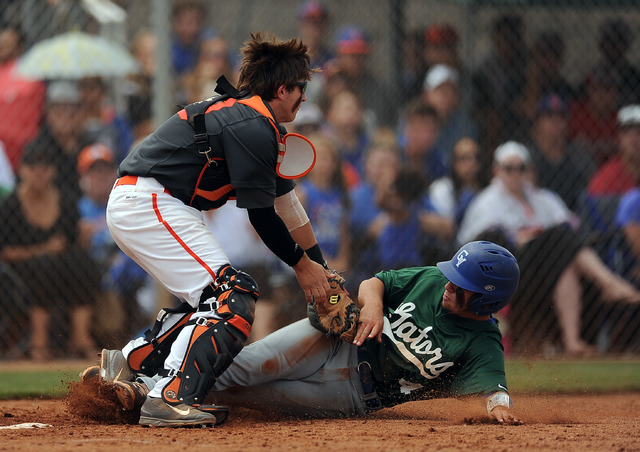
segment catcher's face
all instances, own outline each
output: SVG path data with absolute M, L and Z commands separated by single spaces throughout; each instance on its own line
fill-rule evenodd
M 280 123 L 288 123 L 294 120 L 300 107 L 302 102 L 306 101 L 306 81 L 302 81 L 290 86 L 286 85 L 279 86 L 273 99 L 269 103 L 275 114 L 276 121 Z
M 449 281 L 445 286 L 442 302 L 443 308 L 447 311 L 454 314 L 469 313 L 468 303 L 470 298 L 474 293 L 470 291 L 460 288 L 451 282 Z
M 297 113 L 301 106 L 302 102 L 306 101 L 306 90 L 308 82 L 306 81 L 298 82 L 291 87 L 286 100 L 287 105 L 290 111 L 291 117 L 291 121 L 296 118 Z

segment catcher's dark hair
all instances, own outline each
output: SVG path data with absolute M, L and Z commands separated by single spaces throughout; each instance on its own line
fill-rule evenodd
M 318 71 L 310 67 L 310 58 L 306 44 L 295 38 L 284 41 L 279 40 L 274 34 L 259 32 L 251 35 L 251 39 L 245 42 L 241 50 L 242 56 L 238 85 L 238 90 L 245 90 L 266 100 L 270 100 L 274 98 L 279 85 L 287 85 L 291 91 L 294 87 L 296 82 L 310 80 L 311 74 Z

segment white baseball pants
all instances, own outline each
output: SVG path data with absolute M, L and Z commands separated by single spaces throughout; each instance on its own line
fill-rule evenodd
M 117 180 L 111 193 L 107 208 L 107 225 L 117 245 L 170 292 L 197 309 L 203 289 L 215 279 L 217 269 L 228 262 L 227 256 L 204 222 L 202 212 L 186 205 L 166 192 L 163 186 L 153 178 L 126 176 Z M 165 364 L 166 369 L 180 369 L 194 325 L 183 328 L 173 345 Z M 161 397 L 161 390 L 172 379 L 167 377 L 160 380 L 149 395 L 153 397 Z M 138 338 L 132 341 L 123 350 L 126 357 L 131 349 L 145 339 Z M 196 312 L 192 317 L 220 318 L 213 312 Z

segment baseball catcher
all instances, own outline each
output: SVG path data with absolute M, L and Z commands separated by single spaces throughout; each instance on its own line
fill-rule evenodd
M 294 191 L 295 179 L 313 167 L 315 152 L 309 140 L 291 138 L 283 124 L 293 121 L 306 97 L 305 90 L 313 72 L 306 45 L 296 39 L 282 41 L 270 34 L 257 33 L 244 43 L 238 85 L 234 86 L 223 76 L 216 80 L 215 96 L 182 108 L 138 144 L 118 166 L 118 176 L 109 198 L 106 220 L 111 235 L 120 248 L 186 306 L 178 312 L 165 310 L 158 317 L 158 333 L 131 340 L 118 354 L 107 353 L 100 371 L 111 366 L 113 356 L 123 356 L 131 370 L 150 379 L 158 379 L 143 399 L 139 423 L 146 426 L 169 427 L 215 425 L 220 421 L 202 402 L 216 378 L 224 372 L 245 344 L 251 330 L 259 287 L 249 275 L 232 268 L 223 247 L 202 220 L 201 212 L 216 209 L 234 198 L 238 208 L 246 209 L 249 221 L 264 244 L 284 263 L 292 268 L 307 301 L 326 297 L 329 288 L 321 252 L 310 221 Z
M 349 343 L 353 342 L 356 333 L 360 311 L 345 288 L 345 279 L 338 273 L 334 271 L 327 276 L 330 287 L 327 299 L 321 302 L 314 299 L 308 304 L 307 315 L 312 325 L 317 329 L 329 336 L 335 336 Z

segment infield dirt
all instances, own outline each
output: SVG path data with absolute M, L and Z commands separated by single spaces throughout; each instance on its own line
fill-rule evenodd
M 447 399 L 414 402 L 376 412 L 367 417 L 338 420 L 307 420 L 284 418 L 244 409 L 232 409 L 229 419 L 223 426 L 207 429 L 171 429 L 147 428 L 128 423 L 132 419 L 107 413 L 109 406 L 86 407 L 90 412 L 96 408 L 103 410 L 102 418 L 89 419 L 77 416 L 78 407 L 71 409 L 69 398 L 62 400 L 31 399 L 0 401 L 0 427 L 29 423 L 42 423 L 49 427 L 29 429 L 0 429 L 0 451 L 41 451 L 53 452 L 74 450 L 91 451 L 185 451 L 199 449 L 241 451 L 271 450 L 278 451 L 326 451 L 349 450 L 384 451 L 437 451 L 473 450 L 510 451 L 640 451 L 640 393 L 609 395 L 536 395 L 514 394 L 516 413 L 525 424 L 514 426 L 492 424 L 477 401 Z

